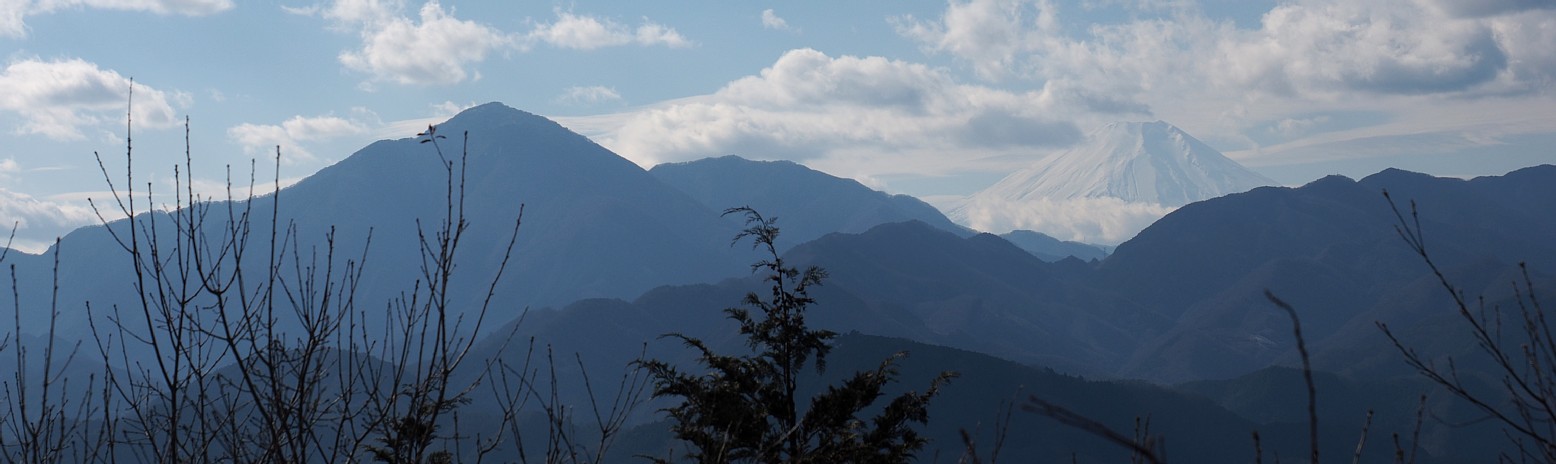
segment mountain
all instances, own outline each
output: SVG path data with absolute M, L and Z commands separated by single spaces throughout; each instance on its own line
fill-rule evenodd
M 463 195 L 462 211 L 470 224 L 461 238 L 455 278 L 447 290 L 460 314 L 473 311 L 487 294 L 522 208 L 523 218 L 511 259 L 496 288 L 488 328 L 517 316 L 525 308 L 559 307 L 584 298 L 607 297 L 630 298 L 659 285 L 711 281 L 743 274 L 746 264 L 728 245 L 737 227 L 679 190 L 666 185 L 636 165 L 543 117 L 493 103 L 470 108 L 436 127 L 442 138 L 436 146 L 412 138 L 378 141 L 276 194 L 232 204 L 240 212 L 249 207 L 257 219 L 249 224 L 249 270 L 262 276 L 269 249 L 271 216 L 274 211 L 284 247 L 296 246 L 302 261 L 323 265 L 327 249 L 338 266 L 348 259 L 365 264 L 353 301 L 368 319 L 383 320 L 387 303 L 424 283 L 420 233 L 433 240 L 434 228 L 449 209 L 446 160 L 458 166 L 462 151 L 468 153 L 458 195 Z M 103 225 L 73 231 L 61 242 L 61 308 L 136 306 L 129 258 Z M 220 242 L 228 204 L 210 202 L 205 227 L 211 244 Z M 87 334 L 84 311 L 66 311 L 60 326 L 69 333 Z M 168 232 L 174 228 L 167 213 L 144 215 L 141 220 Z M 121 237 L 128 236 L 125 220 L 110 225 Z M 45 267 L 27 273 L 39 280 L 50 274 Z M 42 294 L 23 297 L 43 305 Z M 24 310 L 27 315 L 43 316 L 48 312 Z M 286 268 L 294 256 L 287 249 Z M 48 288 L 38 281 L 28 288 Z
M 1129 122 L 1110 123 L 1090 133 L 1082 143 L 1067 151 L 1041 159 L 951 207 L 949 215 L 960 224 L 989 232 L 1030 229 L 1066 240 L 1111 244 L 1119 243 L 1178 206 L 1275 183 L 1239 164 L 1169 123 L 1158 121 L 1149 123 Z
M 659 336 L 673 331 L 702 338 L 722 352 L 745 346 L 723 311 L 766 284 L 745 267 L 759 256 L 729 242 L 741 225 L 720 217 L 721 203 L 749 204 L 784 219 L 787 264 L 828 269 L 809 320 L 817 327 L 914 341 L 845 336 L 833 367 L 870 364 L 903 347 L 915 351 L 900 371 L 908 389 L 927 372 L 950 368 L 967 372 L 968 397 L 987 400 L 1009 394 L 1011 384 L 1063 383 L 1055 399 L 1126 425 L 1136 414 L 1159 414 L 1163 430 L 1181 431 L 1191 443 L 1234 443 L 1252 424 L 1299 431 L 1287 409 L 1291 373 L 1267 368 L 1297 362 L 1290 321 L 1263 298 L 1268 289 L 1295 306 L 1327 389 L 1360 398 L 1379 398 L 1378 387 L 1415 375 L 1372 324 L 1382 320 L 1422 353 L 1455 356 L 1467 377 L 1488 371 L 1435 278 L 1398 236 L 1395 215 L 1380 192 L 1387 190 L 1408 216 L 1413 201 L 1436 263 L 1469 296 L 1485 295 L 1488 304 L 1516 307 L 1509 282 L 1521 279 L 1517 262 L 1528 262 L 1535 288 L 1556 288 L 1556 246 L 1549 240 L 1556 218 L 1556 166 L 1540 166 L 1464 181 L 1389 169 L 1358 181 L 1334 175 L 1297 188 L 1263 187 L 1188 204 L 1166 215 L 1095 264 L 1071 258 L 1049 263 L 1003 237 L 962 231 L 918 203 L 794 165 L 719 158 L 647 171 L 546 119 L 495 103 L 470 109 L 438 127 L 438 145 L 407 139 L 380 141 L 274 195 L 236 203 L 201 203 L 200 236 L 172 237 L 176 217 L 165 211 L 142 215 L 135 224 L 157 226 L 161 261 L 202 269 L 234 247 L 173 255 L 173 240 L 231 240 L 219 226 L 229 212 L 259 218 L 247 232 L 250 277 L 268 272 L 272 231 L 289 247 L 278 268 L 293 278 L 273 301 L 280 319 L 316 285 L 350 285 L 356 298 L 318 303 L 342 305 L 352 338 L 397 315 L 392 297 L 427 291 L 419 239 L 448 208 L 445 162 L 467 163 L 459 191 L 468 224 L 454 282 L 441 288 L 464 317 L 485 297 L 521 206 L 525 205 L 516 246 L 473 360 L 531 360 L 529 349 L 558 356 L 557 376 L 576 381 L 589 368 L 609 377 L 641 355 L 685 362 L 688 350 Z M 129 220 L 75 231 L 45 255 L 9 255 L 21 301 L 0 301 L 21 331 L 43 329 L 58 310 L 61 347 L 85 341 L 82 359 L 98 359 L 91 322 L 124 321 L 139 316 L 134 267 L 113 234 L 127 238 Z M 243 283 L 173 279 L 164 283 L 168 292 L 223 286 L 225 301 L 258 297 Z M 1100 378 L 1133 378 L 1159 383 L 1197 382 L 1180 388 L 1215 399 L 1189 397 L 1140 382 L 1089 382 L 1034 367 Z M 1012 446 L 1034 445 L 1044 460 L 1082 439 L 1048 433 Z M 989 404 L 948 400 L 945 426 L 965 426 Z M 193 310 L 168 316 L 182 323 L 210 323 L 224 315 L 208 299 L 197 299 Z M 343 263 L 348 257 L 365 268 L 360 279 L 308 264 Z M 1341 444 L 1355 437 L 1336 427 L 1323 439 Z M 568 403 L 582 404 L 584 392 L 569 380 Z M 78 378 L 101 370 L 76 364 L 67 375 Z M 955 446 L 954 429 L 941 429 L 941 445 Z M 177 301 L 156 300 L 153 309 L 181 309 Z M 116 360 L 141 361 L 139 354 L 112 352 Z M 1408 408 L 1395 401 L 1378 407 L 1395 412 Z M 1269 449 L 1286 449 L 1272 433 Z M 17 337 L 35 347 L 45 338 Z
M 824 267 L 832 276 L 813 292 L 820 302 L 811 318 L 819 327 L 914 339 L 1091 376 L 1134 378 L 1166 383 L 1230 378 L 1295 359 L 1289 321 L 1263 298 L 1267 288 L 1299 308 L 1316 363 L 1330 371 L 1412 376 L 1371 323 L 1382 319 L 1412 336 L 1455 323 L 1429 273 L 1397 237 L 1382 189 L 1422 200 L 1423 220 L 1442 260 L 1471 294 L 1488 293 L 1511 279 L 1512 263 L 1526 259 L 1538 271 L 1544 263 L 1556 263 L 1556 249 L 1542 234 L 1553 226 L 1541 211 L 1556 210 L 1547 183 L 1556 184 L 1556 168 L 1542 167 L 1469 182 L 1390 171 L 1359 181 L 1334 176 L 1299 188 L 1263 188 L 1189 205 L 1163 219 L 1094 266 L 1073 259 L 1049 263 L 999 237 L 985 234 L 964 238 L 921 222 L 882 224 L 860 234 L 830 234 L 792 248 L 783 256 L 791 265 Z M 553 341 L 559 350 L 598 353 L 611 364 L 623 363 L 641 344 L 669 331 L 714 338 L 731 336 L 720 311 L 737 303 L 745 292 L 763 290 L 756 276 L 713 284 L 661 287 L 632 300 L 586 300 L 558 312 L 531 316 L 517 333 Z M 1460 338 L 1421 338 L 1424 348 L 1453 345 Z
M 649 171 L 662 182 L 679 189 L 717 212 L 731 207 L 750 206 L 770 218 L 781 218 L 784 246 L 797 245 L 833 232 L 859 233 L 881 224 L 916 220 L 964 236 L 973 235 L 970 231 L 953 223 L 932 206 L 908 195 L 893 195 L 871 189 L 851 179 L 840 178 L 788 161 L 751 161 L 732 155 L 681 163 L 660 164 Z
M 1459 325 L 1456 311 L 1421 259 L 1408 248 L 1395 229 L 1396 218 L 1382 192 L 1387 190 L 1407 216 L 1414 201 L 1433 259 L 1467 295 L 1487 295 L 1489 303 L 1509 297 L 1519 261 L 1528 263 L 1538 288 L 1556 269 L 1556 247 L 1548 239 L 1556 224 L 1550 213 L 1556 209 L 1556 166 L 1545 165 L 1468 181 L 1390 170 L 1357 181 L 1334 175 L 1298 188 L 1264 188 L 1188 205 L 1166 216 L 1114 251 L 1091 277 L 1090 286 L 1113 289 L 1122 298 L 1148 306 L 1174 321 L 1164 331 L 1144 336 L 1140 350 L 1119 370 L 1120 375 L 1164 381 L 1229 378 L 1279 362 L 1292 362 L 1295 355 L 1289 320 L 1264 299 L 1266 288 L 1297 308 L 1316 363 L 1326 369 L 1380 375 L 1413 375 L 1373 324 L 1384 321 L 1428 352 L 1432 347 L 1466 355 L 1474 345 L 1457 332 L 1443 332 Z
M 1038 232 L 1026 230 L 1015 230 L 998 236 L 1046 261 L 1053 262 L 1062 260 L 1069 256 L 1084 261 L 1099 260 L 1106 257 L 1107 251 L 1104 247 L 1072 241 L 1062 241 Z
M 1148 203 L 1166 206 L 1177 206 L 1274 184 L 1271 180 L 1245 168 L 1176 127 L 1161 121 L 1147 123 L 1133 122 L 1111 123 L 1091 133 L 1082 144 L 1065 152 L 1046 158 L 1008 176 L 976 195 L 1015 201 L 1036 199 L 1116 198 L 1127 202 Z
M 1078 283 L 1063 263 L 1048 263 L 989 233 L 963 238 L 919 221 L 881 225 L 859 234 L 831 234 L 793 248 L 783 255 L 785 262 L 796 267 L 819 266 L 830 276 L 810 293 L 818 300 L 806 316 L 813 327 L 902 338 L 991 354 L 1014 361 L 1088 375 L 1109 375 L 1137 347 L 1138 335 L 1168 322 L 1147 308 Z M 672 357 L 679 352 L 679 345 L 655 342 L 662 333 L 682 333 L 737 350 L 734 328 L 721 311 L 738 305 L 747 292 L 766 292 L 766 284 L 758 275 L 711 284 L 660 287 L 631 300 L 597 299 L 579 301 L 556 312 L 533 313 L 520 324 L 497 330 L 522 340 L 533 337 L 563 353 L 578 353 L 593 366 L 621 366 L 635 358 L 647 342 L 650 356 Z M 523 360 L 523 348 L 491 339 L 486 344 L 482 355 Z M 578 375 L 570 365 L 560 375 Z
M 1416 453 L 1429 462 L 1478 462 L 1510 450 L 1500 424 L 1484 420 L 1483 413 L 1449 395 L 1435 393 L 1442 391 L 1425 378 L 1382 379 L 1359 378 L 1318 371 L 1313 373 L 1321 435 L 1336 445 L 1349 441 L 1353 447 L 1340 455 L 1352 455 L 1364 421 L 1369 422 L 1369 437 L 1383 437 L 1398 434 L 1407 453 L 1411 452 L 1418 414 L 1423 414 L 1419 435 L 1422 439 Z M 1193 382 L 1172 386 L 1175 391 L 1208 399 L 1243 418 L 1260 424 L 1260 435 L 1293 437 L 1306 435 L 1308 416 L 1308 398 L 1302 369 L 1286 367 L 1271 367 L 1231 379 Z M 1364 451 L 1374 457 L 1360 462 L 1386 462 L 1395 450 L 1393 443 L 1369 441 Z M 1301 455 L 1282 450 L 1283 456 Z M 1334 457 L 1336 452 L 1320 452 Z
M 1166 456 L 1175 461 L 1217 463 L 1248 462 L 1253 452 L 1250 430 L 1267 430 L 1262 424 L 1242 418 L 1202 396 L 1135 382 L 1101 381 L 1066 375 L 973 352 L 893 338 L 844 333 L 835 340 L 825 373 L 801 378 L 801 393 L 808 398 L 821 385 L 833 385 L 855 372 L 876 368 L 882 359 L 905 353 L 896 363 L 897 381 L 887 386 L 878 402 L 909 390 L 922 391 L 932 378 L 948 368 L 959 373 L 929 404 L 927 426 L 916 427 L 929 442 L 918 455 L 919 462 L 957 462 L 966 450 L 963 433 L 973 440 L 981 462 L 988 462 L 998 446 L 998 462 L 1128 462 L 1129 451 L 1083 430 L 1062 425 L 1051 419 L 1021 408 L 1031 396 L 1054 402 L 1129 436 L 1136 429 L 1137 421 L 1149 420 L 1149 433 L 1165 439 Z M 1293 433 L 1263 435 L 1265 455 L 1301 456 L 1307 448 L 1306 435 Z M 1355 445 L 1355 434 L 1338 429 L 1323 436 L 1324 453 L 1348 456 Z M 613 452 L 624 462 L 636 454 L 661 456 L 669 446 L 661 437 L 659 442 L 624 444 Z M 1387 459 L 1389 450 L 1377 445 L 1364 456 L 1376 460 Z M 649 424 L 639 429 L 664 429 L 667 424 Z M 1435 462 L 1428 454 L 1420 462 Z M 645 434 L 668 438 L 668 433 Z
M 695 200 L 657 180 L 640 167 L 548 119 L 491 102 L 471 108 L 438 126 L 439 133 L 450 137 L 441 143 L 449 156 L 460 150 L 459 134 L 469 134 L 469 176 L 465 188 L 466 214 L 471 217 L 471 276 L 493 276 L 496 263 L 490 252 L 504 242 L 522 203 L 525 220 L 515 245 L 514 272 L 503 291 L 529 307 L 559 306 L 587 297 L 631 297 L 661 284 L 705 282 L 739 274 L 744 264 L 728 249 L 728 238 L 736 229 Z M 395 240 L 379 247 L 404 258 L 416 258 L 415 220 L 441 217 L 445 177 L 430 146 L 410 139 L 377 142 L 283 191 L 281 201 L 310 206 L 294 210 L 298 221 L 313 225 L 335 224 L 339 235 L 349 224 L 359 236 L 368 227 Z

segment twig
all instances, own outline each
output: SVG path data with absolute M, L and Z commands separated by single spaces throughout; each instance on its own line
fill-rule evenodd
M 1307 390 L 1310 440 L 1310 456 L 1312 464 L 1319 464 L 1319 457 L 1318 418 L 1316 406 L 1316 388 L 1314 383 L 1309 355 L 1302 332 L 1299 317 L 1291 306 L 1274 295 L 1270 290 L 1266 289 L 1265 294 L 1266 298 L 1289 316 L 1292 321 L 1294 336 L 1296 340 L 1298 351 L 1302 361 L 1304 378 Z

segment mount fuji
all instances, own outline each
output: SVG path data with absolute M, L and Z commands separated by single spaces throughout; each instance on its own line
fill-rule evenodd
M 1016 229 L 1031 229 L 1063 239 L 1099 243 L 1117 243 L 1129 238 L 1156 219 L 1185 204 L 1275 184 L 1275 182 L 1244 167 L 1180 129 L 1162 121 L 1110 123 L 1090 133 L 1083 143 L 1065 152 L 1044 158 L 951 207 L 950 218 L 976 229 L 999 233 Z

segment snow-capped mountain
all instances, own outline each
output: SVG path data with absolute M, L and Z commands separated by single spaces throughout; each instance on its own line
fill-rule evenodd
M 949 216 L 965 225 L 994 233 L 1023 228 L 1035 230 L 1063 239 L 1100 243 L 1119 243 L 1174 208 L 1187 204 L 1276 183 L 1246 168 L 1167 122 L 1112 122 L 1090 133 L 1083 143 L 1063 153 L 1048 157 L 1008 176 L 951 209 Z
M 1131 122 L 1111 123 L 1091 133 L 1082 145 L 1060 154 L 1043 159 L 1025 169 L 1015 172 L 979 194 L 1011 200 L 1024 200 L 1036 198 L 1063 199 L 1112 197 L 1131 202 L 1143 202 L 1166 206 L 1176 206 L 1275 184 L 1270 179 L 1249 170 L 1181 130 L 1165 122 L 1158 121 L 1149 123 Z

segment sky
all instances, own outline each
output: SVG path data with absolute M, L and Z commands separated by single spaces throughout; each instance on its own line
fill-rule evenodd
M 733 154 L 755 159 L 787 159 L 885 191 L 916 195 L 938 204 L 976 192 L 1021 167 L 1074 145 L 1095 128 L 1113 121 L 1168 121 L 1277 183 L 1296 186 L 1332 173 L 1358 178 L 1388 167 L 1459 177 L 1499 174 L 1556 158 L 1556 11 L 1553 0 L 1071 0 L 952 0 L 948 2 L 569 1 L 561 2 L 370 0 L 0 0 L 0 43 L 7 49 L 0 70 L 0 221 L 17 225 L 16 247 L 36 252 L 73 227 L 98 221 L 85 199 L 112 200 L 95 152 L 123 189 L 127 110 L 133 137 L 135 183 L 169 192 L 188 145 L 195 191 L 221 198 L 229 177 L 245 187 L 250 176 L 292 183 L 378 139 L 407 137 L 472 105 L 494 101 L 554 119 L 642 166 Z

